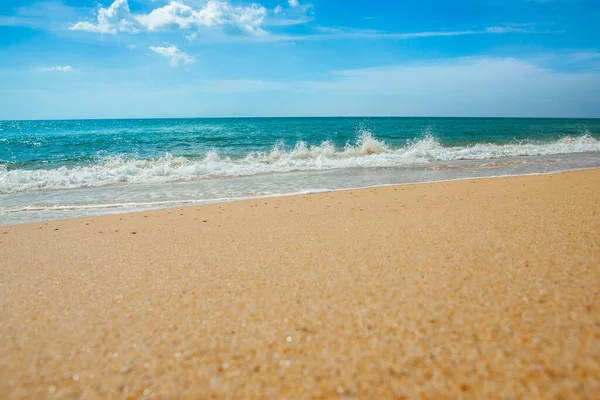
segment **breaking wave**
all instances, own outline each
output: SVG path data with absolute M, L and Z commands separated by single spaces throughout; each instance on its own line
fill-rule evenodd
M 204 158 L 195 160 L 183 157 L 175 157 L 167 153 L 163 157 L 148 160 L 123 156 L 102 157 L 93 165 L 57 168 L 44 170 L 10 170 L 0 165 L 0 194 L 40 190 L 67 189 L 122 184 L 174 182 L 218 178 L 238 177 L 274 173 L 350 168 L 388 167 L 460 160 L 481 160 L 520 156 L 537 156 L 600 151 L 600 141 L 588 134 L 575 137 L 565 137 L 557 141 L 546 143 L 518 142 L 507 144 L 496 144 L 484 143 L 461 147 L 444 147 L 431 135 L 415 140 L 400 148 L 393 148 L 383 141 L 375 139 L 369 131 L 362 131 L 355 144 L 349 144 L 340 149 L 327 141 L 315 146 L 309 146 L 303 142 L 298 142 L 293 149 L 287 151 L 281 143 L 276 143 L 269 152 L 252 152 L 241 158 L 224 157 L 213 151 L 207 153 Z

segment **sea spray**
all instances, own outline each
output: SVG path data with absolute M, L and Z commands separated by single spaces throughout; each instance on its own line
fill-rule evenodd
M 347 143 L 343 148 L 337 147 L 329 140 L 312 146 L 301 140 L 287 150 L 281 141 L 277 141 L 269 152 L 252 151 L 237 157 L 222 155 L 215 149 L 197 157 L 174 156 L 168 153 L 156 158 L 142 158 L 130 155 L 114 155 L 99 157 L 93 164 L 41 169 L 9 169 L 4 165 L 0 165 L 0 194 L 45 190 L 68 189 L 125 184 L 173 182 L 249 176 L 274 173 L 324 170 L 344 168 L 369 168 L 405 166 L 462 160 L 477 160 L 498 159 L 506 157 L 539 156 L 591 152 L 600 152 L 600 141 L 587 133 L 575 137 L 566 136 L 554 141 L 546 142 L 527 140 L 515 141 L 506 144 L 480 143 L 464 146 L 443 146 L 437 138 L 426 132 L 424 136 L 396 148 L 382 140 L 377 139 L 370 131 L 362 129 L 353 143 Z

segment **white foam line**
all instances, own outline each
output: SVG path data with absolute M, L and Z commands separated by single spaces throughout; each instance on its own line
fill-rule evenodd
M 11 209 L 9 208 L 0 208 L 0 213 L 34 212 L 39 211 L 60 211 L 71 210 L 106 209 L 117 208 L 132 207 L 149 206 L 147 207 L 174 204 L 195 204 L 204 202 L 207 200 L 195 200 L 182 200 L 162 201 L 143 203 L 123 203 L 101 204 L 78 205 L 52 206 L 29 206 Z M 220 199 L 214 199 L 218 201 L 229 201 L 228 197 Z
M 560 174 L 568 172 L 591 170 L 600 169 L 600 167 L 586 167 L 582 168 L 575 168 L 548 172 L 513 174 L 470 177 L 446 179 L 401 183 L 381 184 L 369 186 L 364 186 L 349 188 L 327 190 L 324 192 L 333 192 L 358 190 L 387 187 L 402 186 L 408 186 L 429 184 L 436 183 L 452 182 L 473 180 L 506 178 L 517 177 L 538 176 Z
M 124 208 L 128 207 L 137 208 L 145 207 L 145 209 L 166 209 L 171 207 L 160 207 L 164 205 L 175 204 L 181 205 L 186 204 L 210 204 L 231 202 L 255 199 L 290 196 L 306 194 L 311 194 L 323 192 L 330 192 L 330 189 L 308 189 L 310 190 L 288 193 L 277 193 L 252 196 L 229 197 L 208 199 L 167 200 L 169 201 L 145 202 L 118 203 L 104 204 L 76 205 L 52 206 L 31 206 L 16 208 L 0 208 L 0 215 L 13 213 L 24 212 L 58 211 L 108 209 Z
M 401 186 L 426 185 L 426 184 L 452 182 L 487 179 L 497 179 L 515 177 L 540 176 L 549 175 L 556 175 L 568 172 L 600 169 L 600 167 L 587 167 L 583 168 L 576 168 L 547 172 L 516 174 L 497 175 L 434 180 L 428 181 L 400 183 L 382 184 L 347 188 L 331 189 L 310 189 L 297 192 L 285 193 L 280 193 L 269 195 L 233 198 L 222 198 L 202 200 L 165 201 L 164 203 L 177 204 L 198 204 L 205 205 L 227 203 L 232 203 L 250 200 L 297 196 L 313 194 L 328 193 L 388 187 Z M 166 210 L 176 208 L 174 207 L 149 207 L 138 211 L 127 210 L 118 212 L 111 213 L 93 214 L 96 215 L 111 215 L 128 213 L 139 213 L 154 210 Z M 91 216 L 81 216 L 83 217 L 47 219 L 35 222 L 27 222 L 23 224 L 29 224 L 38 223 L 44 221 L 80 219 L 89 217 Z M 131 204 L 159 204 L 164 202 L 156 202 L 154 203 L 128 203 Z M 119 207 L 103 207 L 108 210 L 117 208 Z M 69 210 L 68 206 L 61 206 L 64 210 Z M 9 213 L 4 211 L 0 211 L 0 215 Z M 51 209 L 39 210 L 42 211 L 55 211 Z M 0 224 L 0 226 L 11 226 L 4 224 Z M 89 207 L 102 209 L 100 207 Z
M 368 132 L 362 132 L 354 146 L 349 144 L 341 151 L 328 141 L 318 146 L 308 146 L 303 142 L 298 142 L 293 150 L 285 151 L 277 143 L 269 153 L 249 153 L 242 159 L 221 158 L 215 151 L 209 152 L 203 160 L 194 160 L 169 155 L 153 160 L 136 159 L 114 156 L 100 159 L 97 164 L 45 170 L 0 169 L 0 194 L 111 186 L 125 184 L 161 183 L 213 179 L 220 179 L 302 171 L 318 171 L 353 168 L 367 168 L 427 165 L 432 163 L 468 160 L 495 160 L 509 157 L 540 156 L 594 152 L 600 152 L 600 141 L 588 134 L 574 138 L 566 137 L 554 142 L 542 144 L 522 142 L 502 145 L 481 143 L 466 147 L 444 147 L 431 135 L 398 149 L 392 149 L 384 142 L 376 139 Z

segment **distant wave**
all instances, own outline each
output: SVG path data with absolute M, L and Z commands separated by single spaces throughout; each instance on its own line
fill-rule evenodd
M 0 165 L 0 194 L 5 194 L 41 190 L 67 189 L 131 183 L 153 183 L 200 180 L 205 179 L 249 176 L 261 174 L 348 168 L 388 167 L 446 161 L 496 159 L 505 157 L 550 155 L 600 151 L 600 141 L 587 133 L 576 137 L 565 137 L 550 143 L 518 142 L 503 145 L 484 143 L 461 147 L 444 147 L 430 134 L 403 147 L 394 149 L 386 143 L 373 137 L 369 131 L 361 131 L 355 144 L 347 144 L 342 150 L 327 141 L 317 146 L 309 146 L 299 141 L 292 150 L 285 150 L 281 143 L 276 143 L 269 152 L 253 152 L 240 159 L 220 156 L 217 152 L 211 151 L 201 160 L 193 160 L 183 157 L 175 157 L 168 154 L 157 159 L 149 160 L 118 156 L 101 157 L 95 165 L 68 167 L 44 170 L 8 170 Z

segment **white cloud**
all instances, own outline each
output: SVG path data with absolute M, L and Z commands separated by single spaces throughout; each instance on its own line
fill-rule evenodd
M 280 5 L 276 6 L 270 15 L 266 8 L 257 3 L 245 5 L 233 5 L 230 0 L 204 0 L 197 2 L 190 0 L 170 0 L 167 4 L 157 7 L 146 13 L 132 13 L 127 0 L 116 0 L 107 8 L 99 8 L 94 21 L 79 21 L 69 29 L 75 31 L 85 31 L 102 34 L 107 34 L 149 32 L 176 29 L 185 31 L 185 37 L 189 40 L 195 39 L 203 29 L 220 28 L 230 32 L 243 33 L 261 40 L 280 41 L 343 39 L 361 38 L 382 39 L 403 39 L 423 37 L 520 33 L 537 33 L 524 26 L 515 25 L 507 26 L 493 26 L 476 30 L 453 31 L 441 32 L 437 31 L 406 33 L 402 33 L 360 30 L 338 29 L 334 32 L 323 32 L 300 35 L 266 35 L 266 26 L 286 26 L 306 23 L 313 20 L 314 16 L 309 11 L 313 7 L 309 4 L 302 4 L 297 0 L 288 0 L 289 8 L 285 9 Z
M 177 67 L 181 65 L 196 63 L 196 59 L 188 54 L 183 52 L 173 45 L 167 47 L 155 46 L 151 46 L 149 49 L 158 54 L 169 59 L 169 65 L 172 67 Z
M 37 71 L 44 72 L 72 72 L 73 70 L 72 66 L 66 65 L 68 66 L 60 66 L 44 67 L 40 67 L 36 69 Z
M 156 8 L 147 14 L 131 14 L 127 0 L 115 0 L 109 8 L 99 8 L 95 22 L 78 22 L 69 29 L 105 34 L 115 34 L 119 32 L 135 33 L 141 31 L 155 31 L 174 27 L 184 30 L 195 30 L 203 28 L 221 27 L 236 30 L 250 34 L 260 34 L 265 32 L 261 26 L 267 14 L 267 10 L 263 6 L 256 4 L 245 6 L 234 6 L 227 0 L 208 0 L 201 7 L 197 9 L 187 5 L 182 1 L 173 0 L 163 7 Z
M 136 49 L 136 45 L 135 44 L 131 44 L 127 47 L 131 50 L 135 50 Z
M 127 0 L 115 0 L 112 5 L 107 8 L 100 8 L 98 11 L 96 23 L 89 22 L 85 21 L 77 23 L 70 28 L 72 30 L 78 30 L 104 34 L 115 34 L 118 32 L 126 32 L 133 33 L 138 32 L 137 24 L 135 19 L 131 13 L 129 7 Z
M 524 28 L 508 26 L 492 26 L 494 27 L 489 27 L 485 29 L 486 32 L 491 33 L 524 33 L 528 32 L 528 30 Z
M 182 3 L 176 2 L 172 2 L 167 5 L 153 10 L 148 15 L 141 15 L 137 18 L 141 25 L 151 31 L 154 31 L 170 25 L 177 26 L 183 29 L 188 29 L 193 25 L 195 18 L 194 12 L 192 8 Z M 211 21 L 202 21 L 205 22 L 209 22 L 209 26 Z

